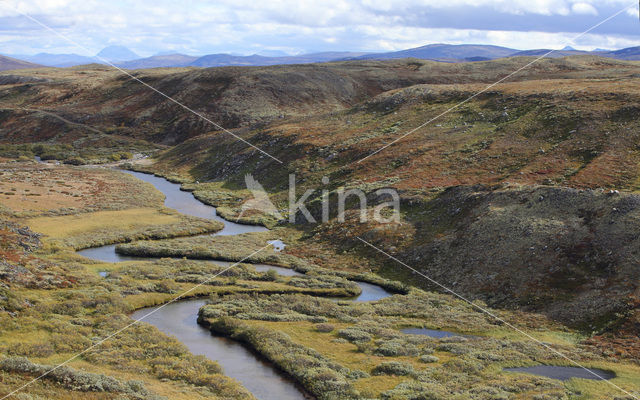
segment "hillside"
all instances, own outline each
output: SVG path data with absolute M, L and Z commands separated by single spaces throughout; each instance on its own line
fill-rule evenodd
M 262 145 L 265 150 L 289 162 L 317 163 L 324 175 L 340 170 L 342 179 L 375 181 L 375 177 L 396 175 L 398 187 L 409 190 L 438 188 L 464 184 L 515 182 L 525 184 L 558 184 L 577 187 L 613 187 L 633 190 L 637 188 L 636 116 L 640 93 L 637 64 L 589 57 L 545 60 L 520 77 L 520 81 L 504 83 L 477 97 L 415 133 L 361 163 L 357 162 L 404 133 L 454 106 L 486 87 L 483 83 L 504 75 L 498 66 L 505 71 L 529 59 L 511 59 L 466 65 L 408 61 L 404 66 L 416 68 L 413 79 L 426 79 L 427 83 L 389 90 L 341 111 L 286 121 L 276 121 L 268 126 L 239 132 L 244 137 Z M 196 167 L 202 162 L 213 163 L 214 146 L 229 146 L 237 156 L 256 151 L 220 134 L 212 134 L 197 138 L 171 150 L 161 160 L 177 168 L 188 153 L 188 164 Z M 203 178 L 214 179 L 239 177 L 253 166 L 245 165 L 237 169 L 210 168 Z M 269 145 L 272 138 L 279 138 L 281 144 Z M 230 160 L 219 158 L 214 162 L 222 164 Z M 302 152 L 291 152 L 292 147 L 300 148 Z
M 235 67 L 208 69 L 157 69 L 136 71 L 137 77 L 228 129 L 246 127 L 289 118 L 295 118 L 344 110 L 383 92 L 417 84 L 491 83 L 529 61 L 516 58 L 469 64 L 447 64 L 417 60 L 361 61 L 321 64 L 242 68 Z M 67 120 L 91 126 L 106 134 L 172 145 L 212 130 L 213 126 L 112 68 L 95 65 L 62 70 L 50 69 L 24 73 L 20 76 L 47 80 L 39 85 L 15 82 L 0 86 L 0 97 L 4 110 L 1 117 L 0 142 L 14 143 L 50 140 L 71 144 L 93 133 L 60 124 L 60 119 L 52 120 L 51 116 L 22 110 L 20 104 L 30 104 L 29 108 L 41 110 L 58 115 Z M 521 72 L 514 80 L 530 79 L 541 74 L 548 77 L 603 76 L 615 68 L 632 69 L 632 65 L 608 62 L 585 65 L 575 62 L 546 60 L 538 67 Z M 60 134 L 60 127 L 71 130 L 72 134 Z
M 463 77 L 456 72 L 466 70 L 464 66 L 452 67 L 445 64 L 405 61 L 361 61 L 343 63 L 244 68 L 186 69 L 156 69 L 135 72 L 137 77 L 193 109 L 199 111 L 226 128 L 244 127 L 289 117 L 297 117 L 342 110 L 385 91 L 419 83 L 441 83 L 461 79 L 468 81 L 488 81 L 500 75 L 494 64 L 478 64 Z M 19 109 L 18 105 L 27 102 L 32 109 L 42 109 L 71 121 L 80 122 L 107 133 L 166 144 L 175 144 L 213 129 L 211 125 L 119 72 L 107 67 L 93 65 L 64 70 L 48 69 L 24 76 L 46 79 L 46 83 L 36 86 L 14 82 L 0 87 L 0 98 L 3 102 L 2 128 L 0 141 L 14 143 L 56 139 L 64 143 L 71 143 L 92 133 L 84 131 L 61 135 L 58 122 L 53 125 L 50 118 Z M 509 68 L 510 61 L 502 68 Z
M 298 254 L 326 261 L 330 254 L 349 254 L 363 259 L 337 258 L 336 265 L 377 264 L 387 275 L 412 281 L 395 263 L 381 260 L 378 253 L 365 250 L 355 237 L 363 237 L 438 280 L 473 298 L 481 298 L 494 306 L 540 311 L 573 326 L 601 332 L 633 319 L 638 296 L 635 232 L 639 231 L 637 195 L 608 195 L 613 188 L 627 193 L 640 191 L 639 113 L 640 83 L 637 64 L 587 57 L 545 60 L 518 82 L 505 83 L 459 107 L 438 120 L 358 164 L 362 158 L 486 87 L 474 82 L 475 74 L 455 75 L 459 83 L 436 82 L 433 65 L 422 61 L 416 70 L 428 69 L 434 82 L 387 91 L 344 111 L 274 123 L 267 127 L 240 131 L 243 137 L 285 162 L 284 167 L 256 155 L 256 151 L 216 133 L 191 139 L 163 154 L 153 168 L 168 175 L 182 174 L 203 181 L 221 181 L 230 189 L 244 186 L 243 176 L 249 172 L 271 192 L 271 198 L 285 208 L 288 174 L 295 172 L 299 194 L 307 188 L 321 188 L 321 176 L 330 176 L 329 190 L 343 186 L 368 189 L 391 186 L 399 190 L 404 207 L 400 225 L 359 224 L 354 220 L 344 225 L 334 219 L 327 224 L 300 228 L 311 232 Z M 316 190 L 309 209 L 319 218 L 321 193 Z M 483 64 L 496 66 L 496 62 L 473 64 L 479 73 Z
M 585 56 L 543 60 L 521 74 L 460 106 L 463 101 L 532 59 L 521 57 L 467 64 L 451 64 L 416 60 L 366 61 L 256 68 L 160 69 L 137 71 L 136 76 L 220 123 L 285 163 L 280 165 L 223 132 L 211 132 L 211 127 L 136 83 L 99 65 L 68 70 L 42 70 L 24 75 L 47 80 L 35 86 L 6 78 L 0 94 L 5 103 L 32 102 L 36 107 L 75 123 L 74 127 L 46 113 L 7 107 L 2 115 L 2 139 L 3 143 L 50 141 L 82 146 L 93 141 L 119 138 L 175 145 L 160 156 L 150 170 L 179 179 L 206 182 L 193 187 L 198 197 L 220 203 L 218 189 L 235 190 L 243 187 L 245 174 L 250 173 L 272 194 L 272 200 L 284 208 L 287 197 L 288 175 L 295 172 L 299 190 L 321 187 L 321 177 L 330 177 L 329 190 L 344 186 L 367 189 L 390 186 L 399 190 L 404 206 L 401 225 L 327 224 L 295 227 L 306 233 L 304 245 L 291 250 L 325 264 L 336 258 L 336 266 L 372 265 L 392 277 L 411 280 L 354 241 L 358 234 L 469 296 L 483 299 L 493 306 L 539 311 L 575 327 L 602 332 L 632 320 L 638 297 L 634 243 L 627 234 L 639 230 L 635 195 L 608 196 L 607 191 L 637 192 L 640 188 L 640 136 L 640 81 L 637 63 Z M 441 118 L 362 162 L 358 161 L 451 107 L 456 107 Z M 225 215 L 235 217 L 242 203 L 223 203 Z M 319 191 L 309 207 L 318 213 Z M 339 255 L 350 251 L 355 259 Z
M 0 55 L 0 71 L 11 70 L 25 69 L 38 68 L 43 67 L 40 65 L 21 60 L 13 58 Z

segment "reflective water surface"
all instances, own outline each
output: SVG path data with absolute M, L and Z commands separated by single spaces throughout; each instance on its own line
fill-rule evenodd
M 504 368 L 504 371 L 513 372 L 520 372 L 532 374 L 565 381 L 574 378 L 597 380 L 605 379 L 606 380 L 612 379 L 616 377 L 615 372 L 598 369 L 587 369 L 576 367 L 553 366 L 539 365 L 540 366 L 508 368 Z
M 444 338 L 457 336 L 460 337 L 470 337 L 470 336 L 448 331 L 442 330 L 436 330 L 424 328 L 408 328 L 404 329 L 400 331 L 406 334 L 424 335 L 436 338 Z
M 192 193 L 180 190 L 180 184 L 172 183 L 163 178 L 148 174 L 137 172 L 123 170 L 122 172 L 132 175 L 141 180 L 152 184 L 166 196 L 164 203 L 166 207 L 172 208 L 184 214 L 194 216 L 220 221 L 224 223 L 224 227 L 222 231 L 216 232 L 216 235 L 233 235 L 250 232 L 260 232 L 267 231 L 267 228 L 260 226 L 239 224 L 225 220 L 217 215 L 215 207 L 204 204 L 195 198 Z
M 203 355 L 210 359 L 218 362 L 223 368 L 226 375 L 238 380 L 257 398 L 263 400 L 296 400 L 305 398 L 303 392 L 290 380 L 282 375 L 269 363 L 264 361 L 238 342 L 223 337 L 213 336 L 211 332 L 197 323 L 198 310 L 205 304 L 205 300 L 183 300 L 166 305 L 153 314 L 146 317 L 142 321 L 153 325 L 165 333 L 174 336 L 188 347 L 191 352 L 198 355 Z M 138 320 L 158 307 L 156 307 L 137 310 L 131 317 Z

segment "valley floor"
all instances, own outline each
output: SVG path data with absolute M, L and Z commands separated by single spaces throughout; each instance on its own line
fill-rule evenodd
M 197 236 L 222 229 L 216 221 L 182 215 L 163 206 L 163 196 L 151 186 L 116 170 L 4 160 L 0 165 L 1 242 L 0 281 L 0 397 L 19 389 L 15 399 L 69 398 L 78 399 L 250 399 L 255 397 L 237 381 L 227 377 L 216 361 L 192 354 L 176 339 L 143 322 L 130 326 L 133 310 L 169 302 L 182 293 L 209 298 L 209 304 L 200 310 L 199 322 L 214 332 L 244 343 L 274 365 L 318 399 L 630 399 L 640 394 L 640 364 L 635 360 L 586 343 L 587 336 L 539 314 L 491 309 L 496 315 L 540 341 L 532 341 L 459 299 L 399 283 L 374 274 L 359 254 L 334 252 L 331 248 L 308 239 L 309 233 L 290 226 L 275 226 L 271 231 L 232 236 Z M 616 373 L 610 381 L 575 379 L 562 381 L 527 374 L 502 371 L 506 367 L 540 365 L 570 365 L 557 351 L 585 366 Z M 297 277 L 256 270 L 251 264 L 241 264 L 210 280 L 225 268 L 206 259 L 240 261 L 272 239 L 284 239 L 288 246 L 283 252 L 264 250 L 246 261 L 279 265 L 303 273 Z M 75 253 L 80 249 L 124 242 L 118 250 L 126 254 L 156 258 L 109 263 L 92 260 Z M 195 194 L 199 198 L 228 207 L 229 216 L 247 194 L 211 184 Z M 353 281 L 365 281 L 382 286 L 395 294 L 373 302 L 349 301 L 360 289 Z M 402 333 L 406 327 L 450 331 L 459 335 L 440 338 Z M 70 359 L 66 365 L 31 383 L 49 367 Z M 245 221 L 271 224 L 259 215 Z

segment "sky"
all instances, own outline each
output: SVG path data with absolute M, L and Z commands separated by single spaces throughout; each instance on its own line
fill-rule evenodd
M 142 56 L 171 52 L 199 55 L 216 53 L 251 54 L 296 54 L 325 51 L 393 51 L 434 43 L 499 45 L 519 49 L 552 48 L 560 49 L 568 45 L 578 49 L 591 50 L 596 48 L 615 49 L 640 45 L 640 26 L 637 0 L 328 0 L 316 1 L 294 0 L 170 0 L 0 0 L 0 54 L 73 53 L 92 56 L 108 45 L 123 45 Z M 634 6 L 574 42 L 574 37 L 630 5 Z M 28 14 L 78 45 L 73 44 L 30 20 L 22 14 Z

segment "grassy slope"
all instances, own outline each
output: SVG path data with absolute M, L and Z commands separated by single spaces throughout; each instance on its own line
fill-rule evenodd
M 157 171 L 215 181 L 206 185 L 242 194 L 245 173 L 252 173 L 270 193 L 277 205 L 286 206 L 288 173 L 296 172 L 298 194 L 309 188 L 323 188 L 321 176 L 330 177 L 330 191 L 342 185 L 370 190 L 391 185 L 400 191 L 403 201 L 403 224 L 385 226 L 331 223 L 317 228 L 300 226 L 308 241 L 292 250 L 327 267 L 377 265 L 390 276 L 414 282 L 414 277 L 398 271 L 398 265 L 381 262 L 378 253 L 368 252 L 353 238 L 360 234 L 448 285 L 456 283 L 465 294 L 483 297 L 495 305 L 541 310 L 562 320 L 590 330 L 618 330 L 622 323 L 626 332 L 633 331 L 637 301 L 637 264 L 633 255 L 638 244 L 628 233 L 638 231 L 634 196 L 607 196 L 601 189 L 636 193 L 640 179 L 640 152 L 638 147 L 640 88 L 637 63 L 610 61 L 587 56 L 542 61 L 514 81 L 495 87 L 361 163 L 357 161 L 433 117 L 459 103 L 485 86 L 474 82 L 515 69 L 524 59 L 448 66 L 409 62 L 420 73 L 430 71 L 435 77 L 432 83 L 388 91 L 347 110 L 271 124 L 266 127 L 237 133 L 285 162 L 282 166 L 220 133 L 197 137 L 164 153 L 153 167 Z M 533 185 L 592 189 L 596 192 L 550 191 Z M 485 187 L 446 192 L 450 186 L 485 184 Z M 629 342 L 615 350 L 625 354 L 640 354 Z M 227 202 L 231 214 L 240 210 L 241 200 Z M 191 187 L 206 196 L 205 184 Z M 477 281 L 490 277 L 495 280 L 478 286 Z M 438 75 L 449 67 L 450 76 Z M 493 208 L 491 202 L 505 203 Z

